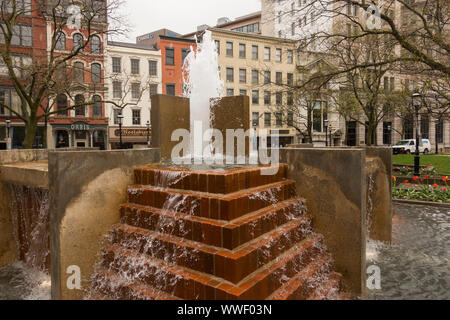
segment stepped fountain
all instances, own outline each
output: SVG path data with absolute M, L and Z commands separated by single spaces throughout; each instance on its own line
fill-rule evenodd
M 295 182 L 287 177 L 287 164 L 252 165 L 247 162 L 235 165 L 198 163 L 198 150 L 203 152 L 205 146 L 191 140 L 192 149 L 188 156 L 194 155 L 193 164 L 175 164 L 171 160 L 134 169 L 134 185 L 128 187 L 128 202 L 120 206 L 121 222 L 111 228 L 108 244 L 103 248 L 93 277 L 88 299 L 217 299 L 226 300 L 247 299 L 340 299 L 347 296 L 342 295 L 342 275 L 334 271 L 332 257 L 327 250 L 323 237 L 314 231 L 304 200 L 296 194 Z M 195 82 L 186 86 L 193 108 L 183 112 L 184 128 L 190 126 L 193 133 L 195 122 L 201 122 L 204 130 L 210 126 L 224 133 L 228 129 L 250 131 L 248 97 L 235 97 L 210 100 L 221 91 L 222 84 L 217 74 L 217 55 L 210 33 L 206 32 L 197 52 L 191 52 L 187 59 L 188 77 Z M 152 103 L 152 119 L 163 157 L 171 152 L 160 138 L 170 134 L 180 124 L 171 120 L 173 113 L 167 111 L 189 108 L 189 104 L 182 100 L 169 100 L 156 97 Z M 247 136 L 246 147 L 251 146 Z M 206 131 L 200 131 L 202 139 Z

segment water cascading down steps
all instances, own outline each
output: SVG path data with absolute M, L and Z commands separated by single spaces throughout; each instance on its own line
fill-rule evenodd
M 296 196 L 295 182 L 286 178 L 286 165 L 281 164 L 277 175 L 261 175 L 267 168 L 258 166 L 219 171 L 204 171 L 146 166 L 135 170 L 135 185 L 128 188 L 128 203 L 121 206 L 121 223 L 111 229 L 109 243 L 103 250 L 93 278 L 88 299 L 157 299 L 162 300 L 187 299 L 209 300 L 316 299 L 341 299 L 341 275 L 333 272 L 332 259 L 325 247 L 322 236 L 314 232 L 303 200 Z

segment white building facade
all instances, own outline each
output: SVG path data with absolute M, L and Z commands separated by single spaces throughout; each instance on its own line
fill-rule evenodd
M 151 138 L 150 118 L 151 114 L 151 95 L 162 93 L 161 52 L 152 47 L 120 42 L 108 42 L 105 60 L 105 84 L 108 88 L 107 92 L 106 115 L 109 119 L 109 149 L 128 148 L 146 148 Z

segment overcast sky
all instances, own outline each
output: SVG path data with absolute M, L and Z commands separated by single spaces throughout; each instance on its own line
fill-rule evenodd
M 127 0 L 127 6 L 123 10 L 127 15 L 130 23 L 134 29 L 128 37 L 128 41 L 135 42 L 136 36 L 164 28 L 170 29 L 176 32 L 183 34 L 189 33 L 195 31 L 197 26 L 204 24 L 212 26 L 216 25 L 217 19 L 221 17 L 228 17 L 232 19 L 261 10 L 260 0 Z

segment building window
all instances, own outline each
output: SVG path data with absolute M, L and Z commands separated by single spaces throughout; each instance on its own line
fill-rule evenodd
M 266 105 L 270 105 L 271 103 L 271 92 L 269 91 L 264 91 L 264 104 Z
M 282 104 L 283 93 L 281 92 L 277 92 L 276 95 L 276 105 L 281 106 Z
M 136 110 L 132 110 L 132 124 L 135 125 L 141 125 L 141 110 L 134 109 Z
M 282 72 L 276 72 L 276 83 L 277 85 L 281 85 L 282 83 Z
M 227 96 L 234 96 L 234 89 L 227 89 Z
M 216 50 L 217 54 L 220 55 L 220 42 L 219 40 L 215 40 Z
M 118 99 L 122 98 L 122 83 L 119 81 L 114 81 L 113 84 L 113 98 Z
M 11 45 L 24 46 L 28 47 L 32 46 L 32 30 L 31 26 L 21 25 L 17 24 L 12 26 L 12 32 Z M 0 38 L 0 42 L 4 42 L 4 40 Z
M 269 71 L 265 71 L 264 74 L 264 84 L 270 84 L 271 80 L 271 72 Z
M 291 25 L 291 35 L 294 36 L 295 36 L 295 33 L 296 25 L 294 21 Z
M 276 59 L 275 57 L 276 62 L 281 62 L 282 60 L 282 49 L 277 48 L 276 51 Z
M 80 117 L 85 117 L 86 113 L 85 114 L 85 109 L 86 109 L 84 104 L 85 102 L 85 97 L 82 95 L 80 94 L 75 96 L 75 116 Z
M 100 54 L 101 52 L 101 41 L 99 36 L 95 35 L 94 34 L 91 38 L 91 53 L 96 54 Z
M 152 96 L 158 94 L 158 84 L 150 84 L 149 89 L 150 99 L 151 97 Z
M 258 105 L 259 103 L 259 90 L 252 90 L 252 104 L 254 105 Z
M 168 47 L 166 47 L 166 65 L 173 66 L 175 65 L 174 56 L 174 48 Z
M 115 125 L 119 125 L 120 121 L 119 120 L 119 115 L 122 115 L 122 110 L 118 109 L 114 109 L 114 123 Z
M 242 58 L 246 58 L 246 45 L 244 44 L 239 44 L 239 57 Z
M 63 116 L 67 116 L 68 100 L 66 95 L 64 94 L 59 94 L 57 97 L 56 101 L 57 107 L 58 115 Z
M 190 50 L 188 49 L 184 49 L 186 48 L 182 49 L 182 65 L 184 65 L 184 62 L 186 58 L 190 52 Z
M 287 50 L 287 63 L 292 64 L 293 64 L 293 50 Z
M 275 112 L 276 122 L 276 126 L 278 127 L 282 127 L 283 118 L 283 114 L 281 112 L 277 112 L 276 114 Z
M 229 57 L 233 57 L 233 43 L 231 42 L 226 42 L 226 55 Z
M 79 33 L 77 33 L 73 35 L 73 50 L 75 51 L 83 46 L 83 36 Z
M 294 83 L 293 78 L 293 74 L 291 73 L 287 73 L 287 85 L 292 86 L 293 86 Z
M 324 102 L 317 101 L 314 103 L 313 114 L 313 130 L 316 132 L 326 132 L 325 123 L 325 122 L 328 118 L 327 104 Z
M 131 59 L 131 74 L 136 75 L 138 75 L 140 72 L 140 60 L 138 59 Z
M 252 70 L 252 84 L 259 84 L 259 71 L 257 70 Z
M 91 77 L 92 83 L 101 83 L 101 65 L 97 63 L 93 63 L 91 66 Z
M 288 112 L 287 115 L 287 124 L 289 127 L 293 127 L 293 114 L 292 112 Z
M 252 126 L 255 127 L 259 127 L 259 112 L 253 112 L 252 115 Z
M 112 59 L 112 65 L 113 73 L 121 73 L 121 59 L 122 58 L 114 57 Z
M 234 82 L 234 69 L 232 68 L 227 68 L 226 71 L 226 81 L 229 82 Z
M 140 85 L 140 83 L 132 83 L 131 86 L 131 91 L 132 99 L 139 99 L 140 97 L 141 90 Z
M 98 95 L 94 95 L 93 98 L 93 102 L 94 102 L 93 106 L 92 111 L 94 117 L 101 117 L 102 115 L 102 98 Z
M 293 92 L 288 92 L 287 95 L 287 104 L 288 106 L 292 106 L 294 103 Z
M 422 139 L 429 139 L 429 128 L 430 120 L 428 115 L 424 114 L 421 117 L 420 126 L 421 124 L 421 133 Z
M 257 60 L 258 60 L 259 56 L 259 49 L 257 45 L 253 45 L 252 48 L 252 59 Z
M 436 133 L 437 143 L 443 143 L 444 141 L 444 122 L 442 119 L 436 123 Z
M 239 92 L 241 93 L 238 93 L 242 96 L 247 96 L 247 90 L 243 89 L 242 88 Z
M 56 37 L 55 47 L 55 50 L 66 50 L 66 35 L 61 31 L 59 31 Z
M 7 101 L 6 96 L 7 98 L 7 94 L 6 90 L 0 90 L 0 115 L 5 115 L 6 111 L 6 107 L 5 109 L 4 105 L 9 105 L 9 101 Z
M 166 87 L 166 94 L 168 95 L 175 96 L 175 84 L 167 84 Z
M 271 52 L 270 47 L 265 47 L 264 50 L 264 60 L 266 61 L 270 61 L 271 57 Z
M 413 139 L 414 137 L 414 122 L 413 115 L 409 115 L 405 118 L 404 123 L 404 135 L 405 139 Z
M 149 75 L 152 76 L 157 76 L 157 63 L 159 62 L 152 60 L 150 60 L 149 63 Z
M 84 83 L 84 64 L 81 62 L 75 62 L 73 66 L 74 81 L 80 83 Z
M 239 81 L 240 83 L 244 83 L 248 82 L 246 80 L 246 69 L 239 69 Z
M 264 126 L 267 127 L 271 127 L 271 113 L 266 112 L 264 115 Z

